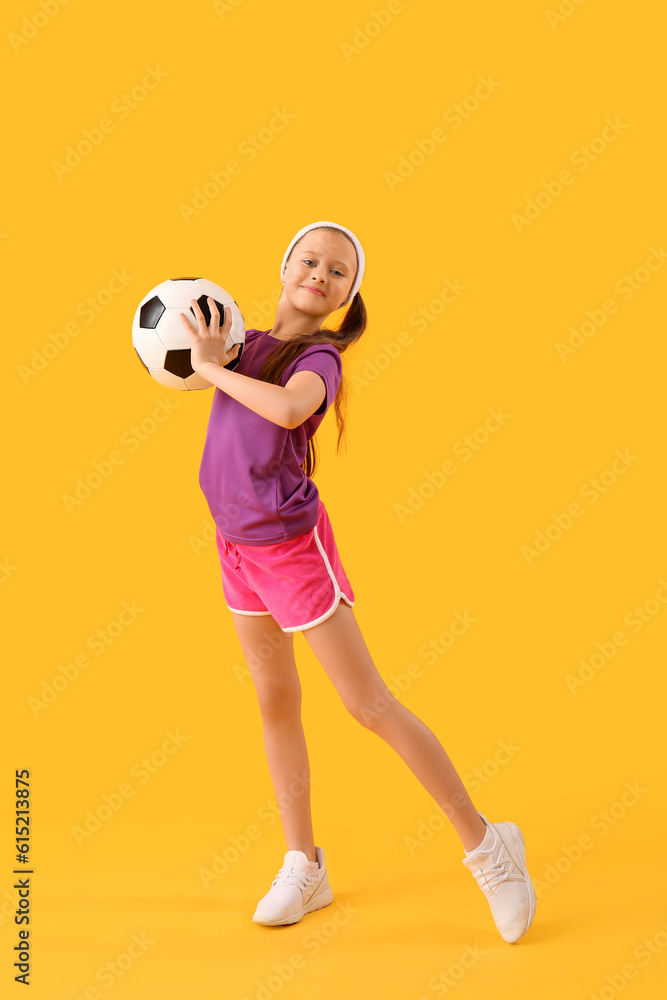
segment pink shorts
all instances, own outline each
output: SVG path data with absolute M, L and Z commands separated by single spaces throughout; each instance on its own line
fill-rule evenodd
M 342 564 L 324 503 L 319 497 L 319 511 L 317 523 L 310 531 L 283 542 L 265 545 L 238 544 L 223 538 L 217 530 L 216 538 L 221 567 L 223 592 L 227 606 L 231 611 L 248 615 L 272 615 L 284 632 L 295 632 L 317 625 L 332 615 L 342 598 L 350 607 L 354 607 L 354 594 Z

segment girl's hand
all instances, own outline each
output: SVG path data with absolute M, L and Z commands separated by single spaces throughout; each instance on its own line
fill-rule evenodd
M 181 312 L 180 316 L 188 331 L 191 348 L 191 362 L 193 369 L 197 372 L 202 365 L 212 362 L 223 367 L 237 357 L 241 344 L 235 344 L 231 352 L 226 352 L 225 347 L 232 324 L 232 316 L 230 307 L 225 310 L 225 318 L 222 328 L 219 324 L 220 315 L 214 300 L 210 295 L 207 299 L 211 315 L 211 321 L 208 328 L 203 314 L 197 300 L 191 299 L 191 304 L 197 323 L 197 329 L 193 328 L 191 321 L 185 313 Z

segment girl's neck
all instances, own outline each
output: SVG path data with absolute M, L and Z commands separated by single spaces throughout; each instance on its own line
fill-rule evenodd
M 297 336 L 307 336 L 318 332 L 326 317 L 318 319 L 296 311 L 290 310 L 288 316 L 281 310 L 279 305 L 270 334 L 273 338 L 285 341 Z

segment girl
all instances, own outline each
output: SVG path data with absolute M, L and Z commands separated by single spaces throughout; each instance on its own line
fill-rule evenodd
M 281 271 L 282 290 L 273 326 L 269 331 L 248 330 L 239 361 L 239 344 L 228 354 L 225 347 L 232 322 L 228 309 L 221 328 L 216 304 L 209 298 L 211 317 L 209 327 L 195 299 L 196 330 L 184 313 L 179 314 L 189 333 L 193 369 L 216 386 L 198 480 L 215 521 L 224 596 L 258 695 L 266 754 L 288 849 L 283 863 L 252 919 L 266 925 L 290 924 L 333 901 L 322 848 L 314 844 L 310 806 L 308 757 L 301 719 L 301 690 L 293 650 L 293 633 L 301 630 L 351 715 L 393 747 L 447 815 L 461 840 L 467 865 L 488 900 L 496 926 L 505 941 L 513 943 L 523 936 L 533 921 L 537 898 L 527 870 L 523 835 L 515 823 L 490 823 L 474 806 L 456 770 L 435 734 L 388 690 L 369 653 L 353 612 L 354 594 L 337 549 L 328 514 L 312 478 L 315 466 L 312 437 L 333 402 L 340 439 L 345 424 L 340 409 L 346 393 L 341 356 L 366 330 L 366 310 L 359 291 L 365 264 L 363 249 L 353 232 L 338 224 L 317 221 L 296 233 L 284 254 Z M 330 313 L 349 305 L 338 331 L 323 326 Z

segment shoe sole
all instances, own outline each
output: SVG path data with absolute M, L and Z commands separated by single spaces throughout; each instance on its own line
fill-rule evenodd
M 536 910 L 536 894 L 527 869 L 524 837 L 520 829 L 516 824 L 504 822 L 494 824 L 514 862 L 524 875 L 528 889 L 530 906 L 527 925 L 521 936 L 525 934 L 532 924 Z
M 289 924 L 297 922 L 308 913 L 324 907 L 332 903 L 333 899 L 332 889 L 329 887 L 321 893 L 314 895 L 305 906 L 298 911 L 285 917 L 279 919 L 273 920 L 262 918 L 261 913 L 258 918 L 257 913 L 252 917 L 253 921 L 266 926 L 273 926 Z

